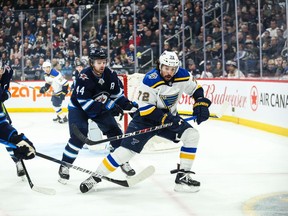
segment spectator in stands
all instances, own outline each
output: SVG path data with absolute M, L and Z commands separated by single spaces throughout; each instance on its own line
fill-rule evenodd
M 71 20 L 68 16 L 68 13 L 64 13 L 63 15 L 62 26 L 67 32 L 73 24 L 72 18 Z
M 91 41 L 89 42 L 94 41 L 97 39 L 97 32 L 95 27 L 93 26 L 90 28 L 88 41 Z
M 20 80 L 21 78 L 22 73 L 21 68 L 21 66 L 19 58 L 14 58 L 12 63 L 11 68 L 12 68 L 14 72 L 13 76 L 15 81 L 16 80 Z
M 128 65 L 130 65 L 134 64 L 135 60 L 135 57 L 134 52 L 135 48 L 133 44 L 130 44 L 129 46 L 129 50 L 127 51 L 127 55 Z
M 35 70 L 32 64 L 32 63 L 31 59 L 27 59 L 25 64 L 24 71 L 25 76 L 25 80 L 36 80 L 37 78 L 35 74 Z
M 125 44 L 125 39 L 123 38 L 121 33 L 118 33 L 113 39 L 111 42 L 111 46 L 114 48 L 118 50 L 118 48 L 120 53 L 120 48 L 125 47 L 126 43 Z
M 128 65 L 128 56 L 124 48 L 122 48 L 119 56 L 120 57 L 121 65 L 125 66 L 124 67 Z
M 96 32 L 97 36 L 97 39 L 100 40 L 101 40 L 101 39 L 103 35 L 105 30 L 105 26 L 102 19 L 98 18 L 100 19 L 97 19 L 97 22 L 95 27 L 97 34 Z
M 195 63 L 193 59 L 188 59 L 187 62 L 188 66 L 188 70 L 196 79 L 200 78 L 201 74 L 200 70 L 197 68 Z
M 266 29 L 270 34 L 271 37 L 277 37 L 277 29 L 278 29 L 277 25 L 276 20 L 275 21 L 274 19 L 270 21 L 270 27 Z
M 65 63 L 66 64 L 62 67 L 61 72 L 64 77 L 64 78 L 68 80 L 72 78 L 73 68 L 71 65 L 69 60 L 66 60 Z
M 155 36 L 149 28 L 146 28 L 146 31 L 145 31 L 140 43 L 140 47 L 141 45 L 144 49 L 144 50 L 151 47 L 155 47 L 157 44 L 156 38 Z
M 285 67 L 284 69 L 283 58 L 280 56 L 278 56 L 275 60 L 275 65 L 276 69 L 275 73 L 275 77 L 281 77 L 284 73 L 284 71 Z
M 224 75 L 223 72 L 222 62 L 221 61 L 217 61 L 216 64 L 216 66 L 214 67 L 212 67 L 212 73 L 215 78 L 220 77 L 226 77 L 227 75 L 225 69 L 224 71 Z
M 42 47 L 41 45 L 42 45 L 40 41 L 38 41 L 37 40 L 36 45 L 32 52 L 33 55 L 38 55 L 43 57 L 45 55 L 45 51 Z
M 112 64 L 111 68 L 114 69 L 118 69 L 123 68 L 122 64 L 121 63 L 120 57 L 118 56 L 116 56 L 112 62 L 111 66 Z
M 266 53 L 269 57 L 269 58 L 273 58 L 273 59 L 282 54 L 281 53 L 283 47 L 280 46 L 282 45 L 278 43 L 278 39 L 276 35 L 276 37 L 273 37 L 275 36 L 271 37 L 271 40 L 270 45 L 267 50 Z
M 75 67 L 75 60 L 76 56 L 75 55 L 75 51 L 71 49 L 68 51 L 68 56 L 66 57 L 66 61 L 67 59 L 70 63 L 72 67 Z
M 203 70 L 201 74 L 200 78 L 212 78 L 214 77 L 212 73 L 212 65 L 211 61 L 207 61 L 206 64 L 206 71 L 205 68 Z M 203 60 L 200 64 L 200 67 L 202 64 L 204 68 L 204 62 Z
M 226 62 L 227 70 L 226 70 L 228 74 L 227 75 L 228 78 L 245 78 L 245 76 L 242 71 L 237 68 L 237 63 L 235 61 L 229 60 Z
M 276 72 L 276 68 L 277 69 L 275 65 L 275 60 L 273 59 L 269 59 L 268 62 L 267 68 L 264 70 L 263 68 L 263 76 L 266 77 L 274 77 Z

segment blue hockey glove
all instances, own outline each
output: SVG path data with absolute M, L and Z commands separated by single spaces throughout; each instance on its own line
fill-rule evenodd
M 16 157 L 19 159 L 24 159 L 26 160 L 34 158 L 36 153 L 32 142 L 25 137 L 22 133 L 18 135 L 13 135 L 10 140 L 10 142 L 16 145 L 18 147 L 15 149 L 13 149 L 15 157 Z
M 193 115 L 197 117 L 195 121 L 196 121 L 198 125 L 202 122 L 207 120 L 209 118 L 210 114 L 209 109 L 208 109 L 211 104 L 211 101 L 209 99 L 202 97 L 196 100 L 193 106 Z
M 8 91 L 4 91 L 1 96 L 0 102 L 4 102 L 5 101 L 11 97 L 11 93 Z

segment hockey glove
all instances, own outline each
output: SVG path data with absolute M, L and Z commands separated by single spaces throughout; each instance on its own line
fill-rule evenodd
M 121 119 L 122 117 L 124 114 L 124 113 L 121 107 L 118 105 L 113 101 L 109 99 L 108 99 L 106 103 L 104 105 L 106 110 L 110 111 L 113 116 L 119 116 L 119 114 Z
M 35 149 L 31 141 L 26 138 L 22 132 L 21 134 L 17 135 L 13 135 L 11 138 L 11 143 L 13 143 L 18 147 L 15 149 L 13 149 L 15 157 L 16 157 L 19 159 L 24 159 L 26 160 L 34 158 L 36 153 L 35 150 Z
M 122 109 L 119 105 L 115 104 L 113 108 L 111 109 L 110 109 L 113 116 L 120 116 L 120 119 L 121 121 L 124 114 L 123 110 Z
M 124 110 L 132 110 L 133 108 L 138 109 L 139 105 L 134 101 L 131 101 L 128 103 L 127 104 L 124 108 Z
M 44 87 L 41 87 L 39 92 L 43 94 L 48 90 L 46 87 L 47 86 L 42 86 Z
M 211 104 L 211 101 L 208 99 L 203 97 L 199 97 L 195 102 L 193 106 L 193 115 L 197 117 L 195 121 L 196 121 L 198 125 L 202 122 L 207 120 L 208 119 L 210 114 L 209 109 L 208 109 Z
M 11 93 L 8 91 L 4 91 L 1 96 L 0 102 L 4 102 L 5 101 L 11 97 Z
M 168 126 L 168 130 L 170 130 L 174 132 L 176 132 L 180 131 L 185 124 L 184 123 L 183 119 L 181 119 L 179 115 L 174 116 L 170 113 L 165 113 L 161 119 L 161 124 L 163 125 L 169 123 L 173 123 L 169 128 Z
M 41 87 L 39 92 L 43 94 L 49 89 L 51 85 L 47 83 L 46 82 L 45 86 Z
M 61 100 L 65 100 L 65 97 L 66 93 L 62 92 L 61 92 L 59 96 Z

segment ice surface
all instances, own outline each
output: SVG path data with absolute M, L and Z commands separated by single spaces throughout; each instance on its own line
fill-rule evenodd
M 57 195 L 44 195 L 31 190 L 27 181 L 22 181 L 16 175 L 16 168 L 4 147 L 0 145 L 0 216 L 70 216 L 89 215 L 108 216 L 112 215 L 123 216 L 217 216 L 266 215 L 288 215 L 287 207 L 277 208 L 280 201 L 287 205 L 288 181 L 288 138 L 231 123 L 214 120 L 210 120 L 198 126 L 191 122 L 200 132 L 201 136 L 196 159 L 192 170 L 197 174 L 193 177 L 201 182 L 201 190 L 197 193 L 177 193 L 173 191 L 175 175 L 171 175 L 169 171 L 175 168 L 178 161 L 178 150 L 152 154 L 148 153 L 137 155 L 130 163 L 137 172 L 149 165 L 155 165 L 156 173 L 150 178 L 132 188 L 125 188 L 103 181 L 97 186 L 97 190 L 87 194 L 82 194 L 79 189 L 80 183 L 87 178 L 87 174 L 74 170 L 70 171 L 71 179 L 67 185 L 58 184 L 58 164 L 38 157 L 25 163 L 34 184 L 41 187 L 55 188 Z M 69 137 L 68 124 L 62 124 L 52 123 L 53 113 L 10 113 L 14 125 L 19 132 L 23 132 L 34 144 L 38 152 L 60 159 L 64 148 Z M 98 152 L 83 148 L 74 164 L 94 171 L 107 152 L 102 150 Z M 267 206 L 256 205 L 260 201 L 278 195 L 287 198 L 279 201 L 273 211 Z M 126 177 L 118 170 L 110 176 L 121 179 Z M 275 201 L 269 203 L 275 205 Z

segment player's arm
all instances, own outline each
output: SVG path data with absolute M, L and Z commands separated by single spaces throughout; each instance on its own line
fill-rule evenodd
M 110 109 L 108 102 L 109 94 L 104 94 L 106 93 L 95 95 L 94 94 L 94 83 L 88 79 L 80 78 L 78 78 L 76 84 L 72 97 L 76 99 L 78 103 L 91 119 L 92 119 L 104 112 Z M 85 75 L 82 76 L 86 76 L 86 73 Z
M 193 106 L 193 115 L 198 117 L 197 118 L 196 120 L 197 124 L 199 124 L 204 121 L 206 121 L 209 117 L 210 116 L 209 107 L 211 105 L 211 101 L 207 98 L 204 95 L 204 91 L 201 85 L 197 83 L 197 82 L 192 76 L 188 83 L 188 87 L 186 91 L 187 94 L 192 95 L 193 98 L 195 102 Z
M 121 109 L 126 110 L 130 110 L 133 108 L 137 109 L 138 108 L 138 104 L 134 101 L 130 101 L 124 94 L 124 89 L 122 81 L 118 78 L 117 74 L 115 73 L 116 72 L 112 73 L 112 78 L 116 84 L 114 88 L 110 97 Z

